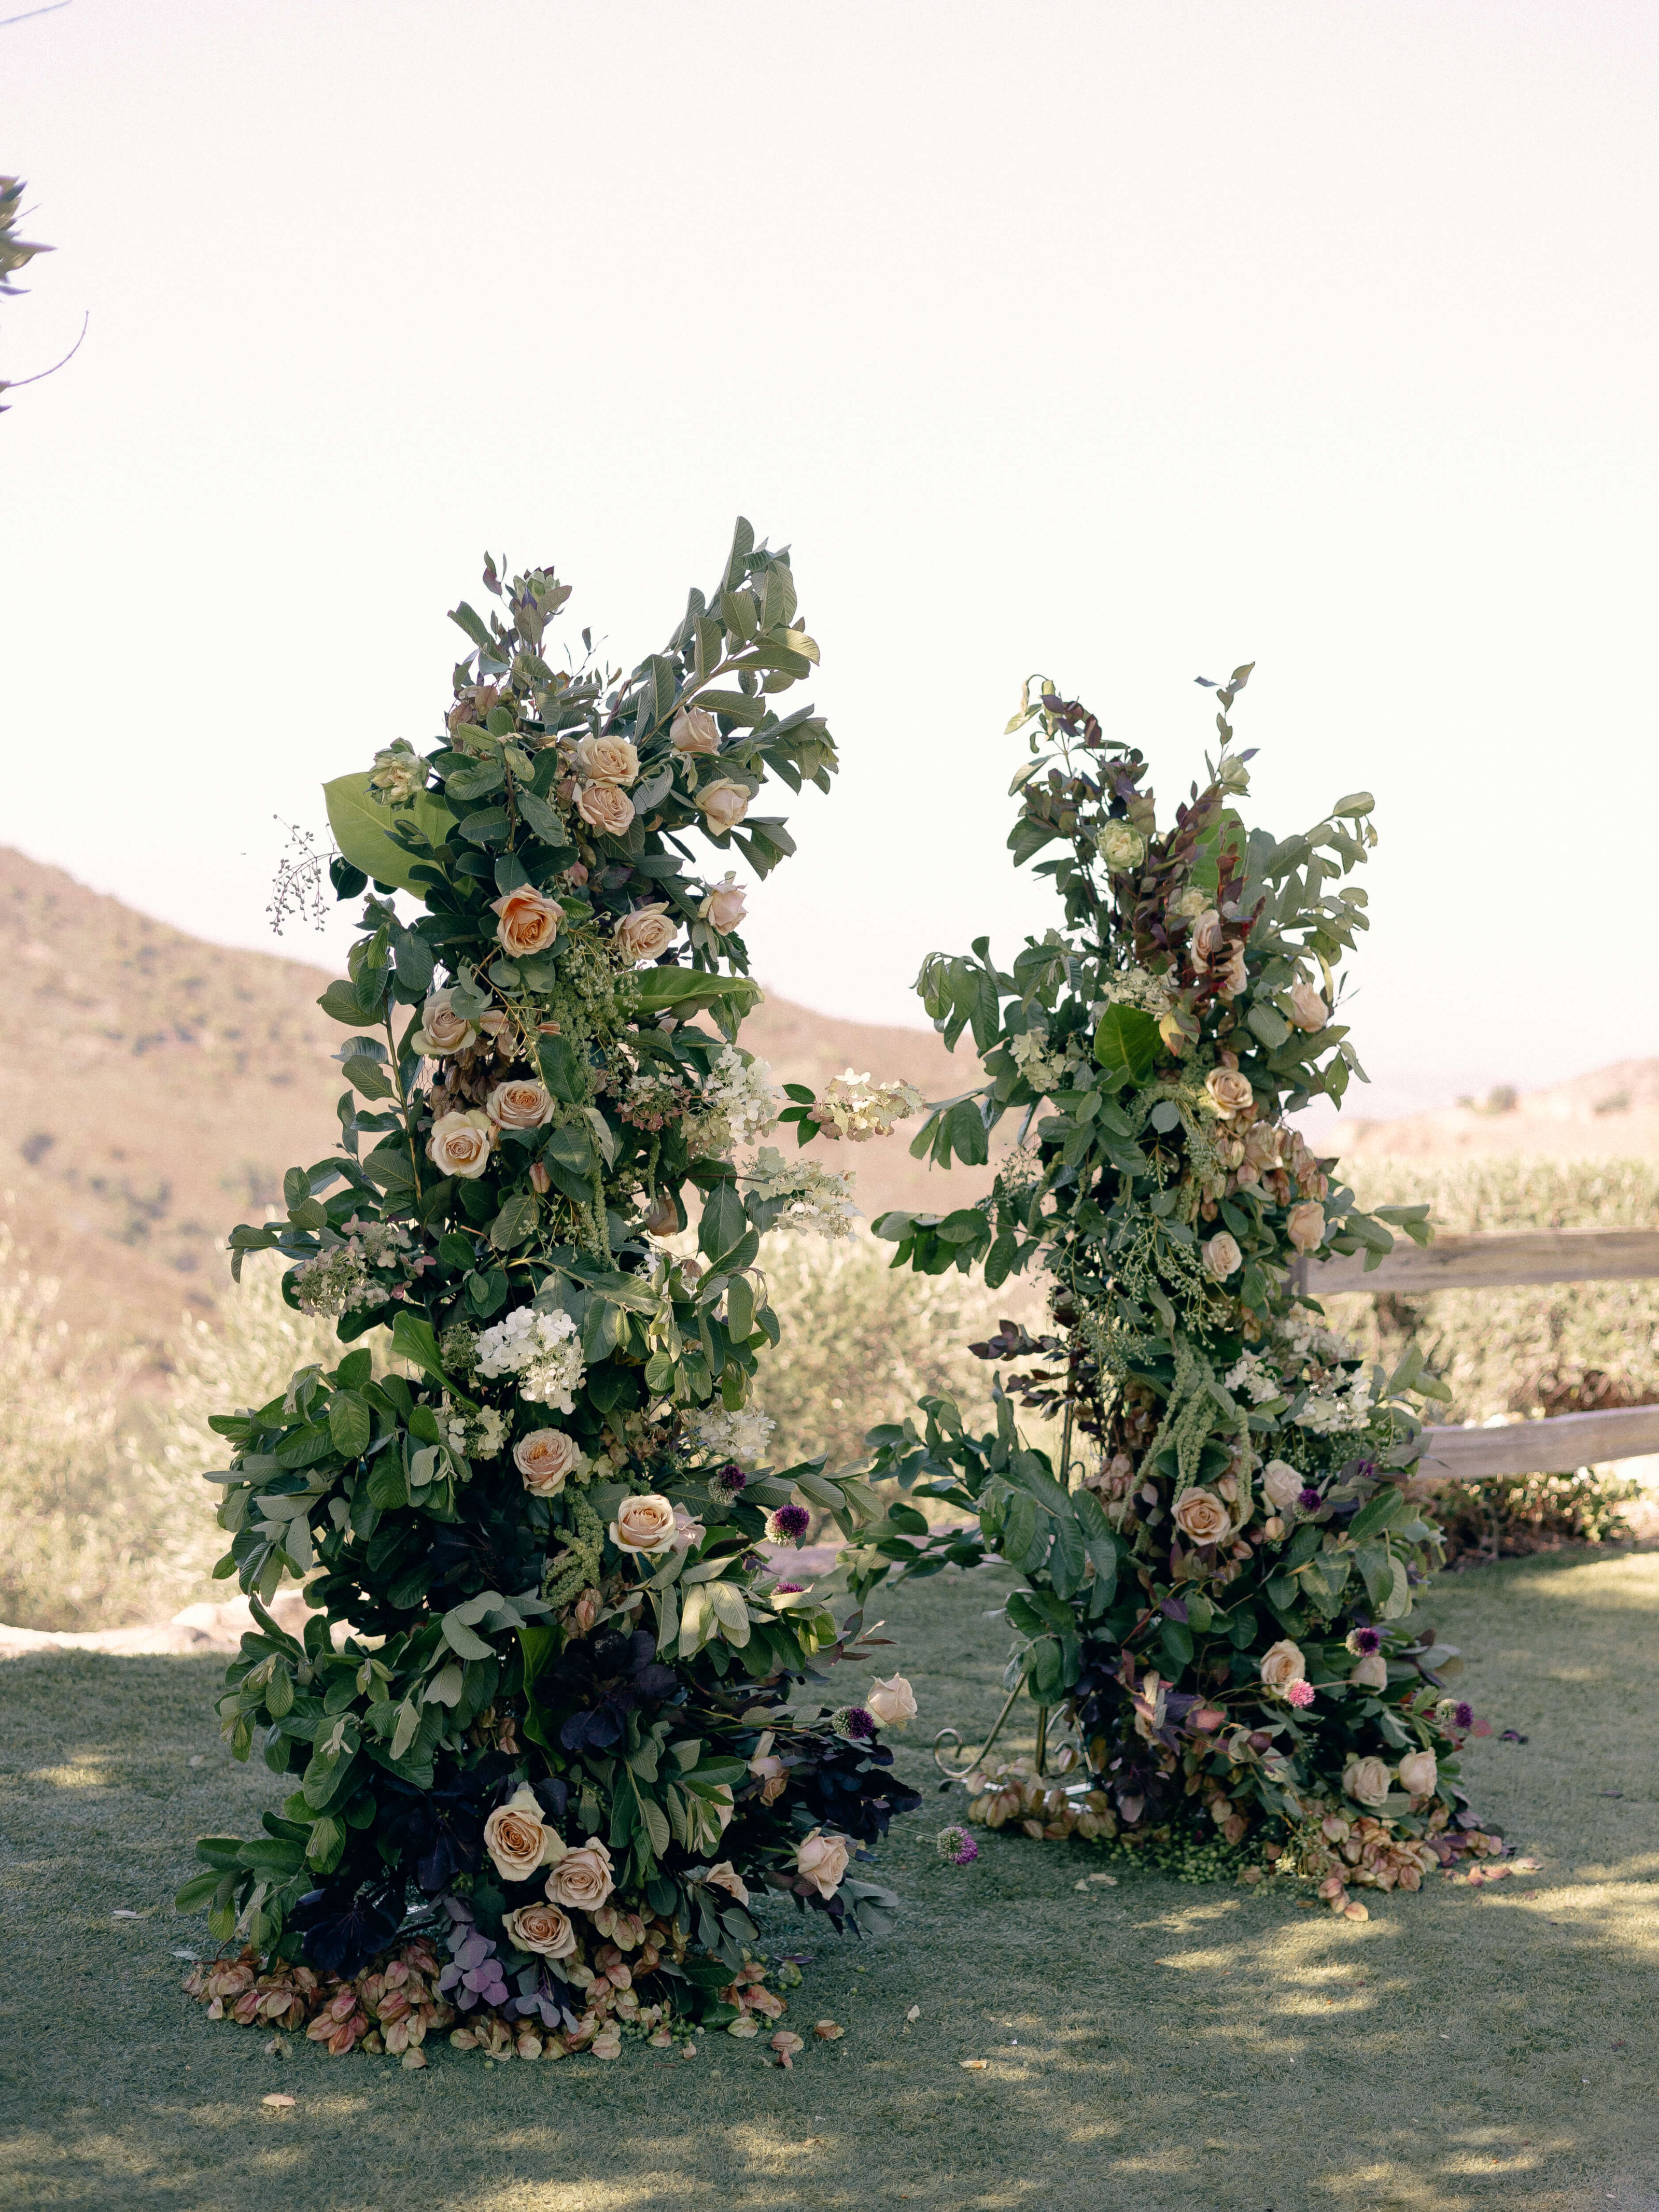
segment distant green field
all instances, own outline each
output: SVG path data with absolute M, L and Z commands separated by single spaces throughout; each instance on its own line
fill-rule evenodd
M 963 1797 L 936 1793 L 884 1854 L 884 1873 L 908 1900 L 898 1933 L 875 1946 L 820 1942 L 788 2020 L 809 2041 L 793 2075 L 766 2065 L 763 2046 L 714 2037 L 689 2062 L 628 2045 L 620 2061 L 497 2065 L 436 2045 L 426 2073 L 300 2045 L 268 2057 L 264 2033 L 212 2023 L 177 1988 L 204 1923 L 169 1910 L 197 1832 L 246 1829 L 276 1787 L 261 1766 L 236 1767 L 219 1745 L 210 1706 L 216 1663 L 54 1655 L 0 1665 L 0 1790 L 5 1911 L 0 2004 L 0 2203 L 98 2212 L 654 2212 L 659 2207 L 858 2209 L 908 2203 L 932 2212 L 1589 2212 L 1659 2203 L 1659 1558 L 1520 1562 L 1457 1577 L 1428 1600 L 1429 1619 L 1472 1656 L 1465 1693 L 1527 1743 L 1477 1743 L 1468 1759 L 1480 1808 L 1544 1863 L 1534 1878 L 1373 1900 L 1367 1924 L 1337 1923 L 1285 1893 L 1181 1887 L 1066 1846 L 981 1835 L 978 1864 L 959 1872 L 938 1862 L 932 1837 Z M 934 1727 L 988 1722 L 1005 1641 L 994 1581 L 951 1577 L 879 1605 L 922 1703 L 914 1774 Z M 768 1924 L 780 1949 L 799 1943 L 800 1924 L 785 1911 Z M 817 2046 L 810 2026 L 827 2014 L 847 2026 L 844 2041 Z M 1073 1887 L 1091 1866 L 1119 1873 L 1117 1887 Z M 279 2088 L 297 2100 L 281 2117 L 259 2102 Z

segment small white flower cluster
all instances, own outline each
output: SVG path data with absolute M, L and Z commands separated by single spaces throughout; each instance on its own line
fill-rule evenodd
M 774 1125 L 784 1103 L 784 1093 L 771 1083 L 771 1071 L 766 1061 L 745 1056 L 734 1047 L 725 1047 L 702 1086 L 707 1111 L 725 1123 L 733 1146 L 753 1142 Z
M 443 1441 L 459 1458 L 491 1460 L 501 1453 L 506 1443 L 507 1425 L 505 1417 L 495 1407 L 483 1407 L 474 1417 L 449 1400 L 445 1398 L 434 1416 Z
M 811 1118 L 829 1138 L 863 1142 L 872 1135 L 888 1135 L 896 1123 L 920 1111 L 924 1103 L 921 1093 L 908 1083 L 896 1081 L 872 1085 L 868 1073 L 858 1074 L 849 1066 L 843 1076 L 833 1079 L 811 1111 Z
M 757 1464 L 777 1424 L 771 1419 L 752 1407 L 729 1413 L 715 1407 L 700 1410 L 694 1419 L 697 1446 L 708 1453 L 751 1466 Z
M 477 1373 L 493 1381 L 511 1374 L 517 1377 L 519 1395 L 525 1399 L 548 1404 L 566 1413 L 574 1411 L 573 1392 L 580 1386 L 586 1370 L 573 1319 L 562 1310 L 545 1314 L 528 1306 L 517 1309 L 477 1338 Z
M 1258 1354 L 1247 1352 L 1224 1377 L 1224 1387 L 1230 1391 L 1243 1391 L 1253 1403 L 1258 1405 L 1280 1395 L 1284 1387 Z
M 1117 973 L 1108 972 L 1101 977 L 1102 1006 L 1117 1004 L 1132 1006 L 1158 1018 L 1170 1012 L 1176 1001 L 1168 978 L 1136 967 Z
M 1306 1404 L 1294 1418 L 1294 1424 L 1316 1435 L 1331 1435 L 1361 1431 L 1368 1425 L 1371 1416 L 1370 1382 L 1363 1366 L 1349 1376 L 1334 1370 L 1315 1382 Z
M 1343 1364 L 1355 1356 L 1348 1340 L 1298 1313 L 1279 1325 L 1273 1345 L 1262 1354 L 1247 1352 L 1224 1378 L 1227 1389 L 1243 1393 L 1255 1405 L 1292 1395 L 1304 1383 L 1310 1394 L 1292 1423 L 1316 1435 L 1332 1435 L 1363 1430 L 1371 1415 L 1370 1383 L 1363 1364 L 1350 1373 Z
M 1047 1036 L 1038 1031 L 1028 1030 L 1012 1038 L 1010 1048 L 1018 1069 L 1034 1091 L 1047 1095 L 1065 1086 L 1073 1070 L 1081 1065 L 1083 1054 L 1073 1042 L 1063 1054 L 1049 1051 Z
M 354 1239 L 322 1252 L 301 1265 L 295 1278 L 295 1297 L 301 1312 L 318 1317 L 337 1317 L 362 1300 L 371 1279 L 360 1244 Z
M 755 1200 L 786 1201 L 772 1226 L 780 1231 L 818 1234 L 833 1240 L 848 1237 L 852 1232 L 854 1179 L 850 1174 L 838 1174 L 803 1160 L 787 1161 L 773 1147 L 763 1147 L 745 1178 Z

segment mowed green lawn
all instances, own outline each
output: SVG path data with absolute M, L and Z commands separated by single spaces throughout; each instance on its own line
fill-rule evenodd
M 302 2041 L 267 2057 L 264 2033 L 214 2023 L 179 1992 L 179 1949 L 203 1943 L 205 1924 L 170 1911 L 197 1832 L 247 1830 L 276 1790 L 260 1765 L 236 1766 L 220 1745 L 210 1710 L 216 1662 L 56 1655 L 0 1664 L 0 1770 L 5 1853 L 0 1986 L 0 2202 L 9 2207 L 307 2212 L 629 2212 L 659 2207 L 1080 2208 L 1080 2212 L 1463 2212 L 1659 2208 L 1659 1557 L 1511 1564 L 1445 1583 L 1427 1613 L 1471 1657 L 1463 1688 L 1498 1730 L 1469 1759 L 1480 1807 L 1543 1863 L 1537 1876 L 1376 1900 L 1364 1925 L 1299 1908 L 1293 1893 L 1181 1887 L 1069 1846 L 983 1835 L 977 1865 L 943 1866 L 932 1841 L 963 1797 L 935 1791 L 883 1854 L 885 1875 L 907 1899 L 898 1931 L 878 1945 L 819 1942 L 788 2021 L 809 2042 L 793 2075 L 766 2064 L 764 2045 L 711 2038 L 690 2061 L 628 2045 L 621 2060 L 496 2064 L 436 2045 L 425 2073 L 380 2058 L 330 2059 Z M 987 1724 L 1006 1643 L 995 1581 L 950 1577 L 878 1604 L 922 1704 L 906 1766 L 922 1778 L 934 1728 Z M 827 2015 L 846 2025 L 843 2041 L 815 2045 L 811 2023 Z M 788 1911 L 768 1923 L 778 1949 L 801 1941 Z M 1073 1887 L 1091 1867 L 1118 1872 L 1116 1887 Z M 281 2115 L 260 2104 L 276 2089 L 296 2099 Z

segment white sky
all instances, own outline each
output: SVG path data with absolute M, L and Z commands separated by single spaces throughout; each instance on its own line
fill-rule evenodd
M 79 356 L 0 417 L 0 838 L 204 936 L 258 945 L 282 817 L 321 825 L 317 785 L 395 736 L 431 737 L 462 641 L 444 611 L 477 589 L 482 550 L 556 564 L 622 663 L 659 644 L 722 558 L 735 511 L 791 545 L 845 773 L 793 811 L 802 851 L 753 900 L 757 971 L 787 995 L 842 1015 L 920 1021 L 908 987 L 921 955 L 988 930 L 1006 957 L 1048 906 L 1002 851 L 1017 744 L 1000 735 L 1027 672 L 1044 668 L 1150 752 L 1165 799 L 1200 766 L 1211 714 L 1191 680 L 1256 659 L 1239 738 L 1261 746 L 1255 816 L 1283 834 L 1359 785 L 1377 793 L 1382 836 L 1354 1015 L 1374 1114 L 1659 1050 L 1652 960 L 1657 13 L 1641 3 L 1358 4 L 678 4 L 82 0 L 0 31 L 0 166 L 30 179 L 28 233 L 56 246 L 0 313 L 0 374 L 44 368 L 92 317 Z

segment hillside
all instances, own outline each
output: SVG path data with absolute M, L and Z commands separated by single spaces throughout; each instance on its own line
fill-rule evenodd
M 66 873 L 0 848 L 0 958 L 27 1016 L 0 1069 L 0 1209 L 35 1270 L 63 1280 L 62 1315 L 72 1325 L 160 1345 L 185 1310 L 211 1310 L 224 1281 L 222 1252 L 228 1229 L 277 1199 L 285 1167 L 326 1153 L 338 1132 L 332 1109 L 342 1085 L 329 1061 L 344 1035 L 314 1005 L 331 973 L 291 958 L 208 945 L 85 888 Z M 745 1025 L 744 1043 L 770 1060 L 779 1078 L 820 1085 L 848 1066 L 915 1083 L 933 1098 L 966 1088 L 975 1065 L 967 1052 L 953 1058 L 930 1031 L 835 1021 L 773 998 Z M 943 1208 L 975 1194 L 984 1177 L 929 1176 L 898 1133 L 848 1152 L 866 1217 L 895 1205 Z
M 1650 1158 L 1659 1154 L 1659 1058 L 1619 1061 L 1557 1085 L 1527 1093 L 1494 1093 L 1488 1100 L 1376 1121 L 1329 1115 L 1309 1130 L 1310 1139 L 1339 1149 L 1346 1158 L 1386 1156 L 1440 1161 L 1461 1158 L 1534 1156 L 1558 1158 Z

